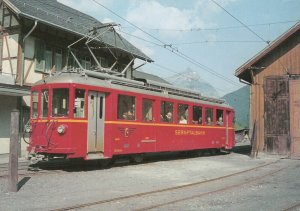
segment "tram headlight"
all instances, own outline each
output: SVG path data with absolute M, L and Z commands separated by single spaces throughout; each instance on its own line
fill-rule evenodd
M 65 133 L 67 128 L 65 125 L 61 125 L 57 127 L 57 132 L 61 135 Z
M 25 133 L 31 133 L 32 132 L 32 128 L 31 125 L 26 125 L 25 128 Z

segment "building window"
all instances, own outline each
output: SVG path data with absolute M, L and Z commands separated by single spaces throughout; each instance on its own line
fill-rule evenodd
M 123 95 L 118 95 L 118 119 L 133 120 L 135 120 L 135 97 Z
M 38 114 L 38 93 L 39 92 L 35 91 L 33 93 L 32 91 L 31 100 L 31 117 L 33 118 L 37 118 Z
M 19 25 L 19 24 L 16 18 L 15 17 L 6 6 L 1 6 L 0 10 L 1 10 L 0 14 L 0 18 L 1 24 L 3 27 L 7 28 Z
M 163 101 L 161 103 L 161 122 L 167 122 L 172 123 L 173 121 L 173 103 L 169 102 Z
M 51 72 L 53 66 L 52 61 L 52 49 L 48 47 L 47 47 L 44 53 L 45 59 L 45 72 L 47 73 Z
M 55 117 L 65 117 L 69 115 L 69 89 L 65 88 L 61 88 L 59 89 L 53 89 L 52 106 L 52 116 Z
M 83 68 L 88 70 L 91 69 L 91 59 L 89 57 L 85 57 L 81 62 L 81 64 Z
M 46 73 L 50 73 L 54 68 L 54 64 L 55 66 L 55 71 L 57 72 L 61 72 L 63 66 L 62 62 L 63 58 L 63 54 L 61 49 L 50 46 L 46 46 L 45 42 L 44 41 L 39 39 L 35 39 L 34 46 L 35 44 L 35 50 L 34 54 L 35 60 L 35 71 L 43 72 Z M 32 44 L 28 43 L 25 47 L 25 52 L 26 58 L 31 56 L 30 48 Z
M 71 53 L 70 51 L 67 59 L 68 60 L 67 62 L 68 68 L 72 68 L 71 69 L 75 68 L 79 68 L 79 66 L 77 62 L 74 58 L 74 57 Z M 74 50 L 72 50 L 72 53 L 76 56 L 77 56 L 77 52 Z
M 143 121 L 150 122 L 148 121 L 153 121 L 153 102 L 152 100 L 144 99 L 143 98 L 142 105 L 142 117 Z
M 80 89 L 76 89 L 75 92 L 74 110 L 74 118 L 84 118 L 85 116 L 85 90 Z
M 44 56 L 45 50 L 45 44 L 42 40 L 36 39 L 35 42 L 35 66 L 36 64 L 35 69 L 37 71 L 44 72 L 45 70 L 45 54 Z
M 47 90 L 42 90 L 41 95 L 41 112 L 40 116 L 43 117 L 48 117 L 48 109 L 49 95 L 49 91 Z
M 213 125 L 213 109 L 211 108 L 206 108 L 205 119 L 206 120 L 205 124 L 208 125 Z
M 202 125 L 202 107 L 198 106 L 193 106 L 193 122 L 194 124 L 198 124 Z
M 62 70 L 62 50 L 60 49 L 56 49 L 55 56 L 55 68 L 56 72 L 61 72 Z
M 217 125 L 222 126 L 223 124 L 224 114 L 223 110 L 217 109 L 216 112 L 216 123 Z
M 181 124 L 187 124 L 188 122 L 188 105 L 186 104 L 178 104 L 178 123 Z

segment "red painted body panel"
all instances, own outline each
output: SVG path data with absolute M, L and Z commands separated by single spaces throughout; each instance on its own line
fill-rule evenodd
M 142 123 L 142 125 L 136 124 L 124 124 L 120 123 L 108 126 L 112 132 L 113 136 L 106 138 L 111 140 L 113 144 L 114 154 L 127 154 L 147 152 L 181 151 L 197 149 L 220 148 L 224 148 L 229 149 L 233 147 L 232 141 L 226 144 L 226 127 L 211 127 L 188 125 L 183 126 L 178 124 L 176 124 L 169 126 L 165 124 L 152 124 Z M 229 131 L 230 136 L 228 140 L 232 140 L 234 131 L 232 127 Z M 128 137 L 125 136 L 124 132 L 127 128 L 129 131 Z
M 87 125 L 86 121 L 84 122 L 69 122 L 69 120 L 65 122 L 63 119 L 57 120 L 58 119 L 49 121 L 40 121 L 32 123 L 32 132 L 30 140 L 30 144 L 28 150 L 30 151 L 34 150 L 34 151 L 39 153 L 54 154 L 67 154 L 70 158 L 75 157 L 85 157 L 86 153 L 87 146 L 86 142 L 87 138 Z M 60 125 L 65 125 L 67 129 L 66 130 L 65 134 L 61 135 L 57 134 L 57 127 Z

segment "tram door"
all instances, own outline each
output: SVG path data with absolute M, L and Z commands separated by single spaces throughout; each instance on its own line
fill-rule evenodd
M 229 118 L 230 112 L 228 111 L 226 111 L 226 117 L 225 121 L 226 131 L 226 145 L 230 144 L 229 143 Z
M 103 93 L 98 92 L 94 91 L 89 91 L 88 102 L 88 120 L 87 149 L 87 153 L 90 154 L 94 154 L 103 153 L 104 151 L 104 123 L 105 115 L 104 117 L 105 111 L 105 94 Z

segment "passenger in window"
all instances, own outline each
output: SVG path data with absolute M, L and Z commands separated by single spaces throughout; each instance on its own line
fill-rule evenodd
M 218 125 L 222 126 L 223 124 L 223 118 L 220 116 L 217 122 L 217 126 Z
M 179 124 L 187 124 L 187 118 L 186 120 L 184 116 L 181 116 L 179 122 Z
M 198 122 L 198 124 L 202 124 L 202 117 L 199 117 Z
M 123 119 L 130 120 L 135 120 L 135 116 L 133 112 L 129 110 L 130 111 L 128 111 L 124 113 L 123 114 Z
M 207 117 L 207 120 L 206 125 L 213 125 L 213 122 L 211 121 L 211 117 Z
M 166 122 L 173 122 L 173 119 L 171 111 L 170 113 L 169 111 L 166 115 L 166 119 L 165 117 Z

